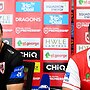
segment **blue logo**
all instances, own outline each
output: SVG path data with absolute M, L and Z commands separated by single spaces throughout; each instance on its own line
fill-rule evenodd
M 10 79 L 15 78 L 23 78 L 24 76 L 24 66 L 18 66 L 18 68 L 17 66 L 11 74 Z
M 45 14 L 44 17 L 44 25 L 68 25 L 68 14 Z
M 41 12 L 41 2 L 16 2 L 16 12 Z
M 65 77 L 67 77 L 69 80 L 70 74 L 69 72 L 68 72 L 66 72 Z

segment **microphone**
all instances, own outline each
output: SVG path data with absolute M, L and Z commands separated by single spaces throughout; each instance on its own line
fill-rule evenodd
M 38 90 L 50 90 L 50 79 L 48 74 L 43 74 L 42 78 L 40 82 L 40 86 L 39 86 Z

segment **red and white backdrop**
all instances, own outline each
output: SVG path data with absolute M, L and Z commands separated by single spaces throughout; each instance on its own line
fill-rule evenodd
M 3 41 L 9 44 L 21 52 L 25 61 L 31 62 L 35 62 L 35 66 L 33 80 L 32 85 L 33 83 L 33 90 L 37 85 L 37 88 L 40 84 L 40 82 L 42 75 L 46 73 L 49 74 L 50 78 L 50 86 L 53 88 L 60 88 L 62 83 L 64 73 L 66 68 L 67 62 L 69 58 L 71 55 L 71 14 L 71 0 L 28 0 L 9 0 L 11 1 L 5 0 L 0 0 L 0 23 L 2 23 L 4 32 Z
M 75 36 L 74 38 L 75 40 L 74 44 L 75 42 L 75 48 L 74 46 L 75 50 L 75 53 L 79 52 L 90 47 L 90 42 L 88 36 L 87 38 L 88 34 L 88 27 L 90 23 L 90 0 L 74 0 L 74 5 L 75 3 L 74 8 L 75 12 L 74 16 L 75 14 L 74 23 L 75 21 L 74 25 L 75 27 L 74 26 Z

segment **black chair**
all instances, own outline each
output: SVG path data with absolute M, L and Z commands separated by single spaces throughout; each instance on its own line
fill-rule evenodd
M 34 71 L 35 63 L 33 62 L 25 62 L 24 60 L 23 64 L 24 62 L 24 70 L 25 76 L 24 80 L 25 78 L 24 83 L 24 89 L 22 90 L 31 90 L 32 88 L 33 75 Z

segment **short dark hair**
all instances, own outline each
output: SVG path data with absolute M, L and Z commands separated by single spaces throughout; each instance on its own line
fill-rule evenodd
M 3 30 L 1 23 L 0 24 L 0 29 L 2 34 L 3 32 L 3 31 L 2 28 Z

